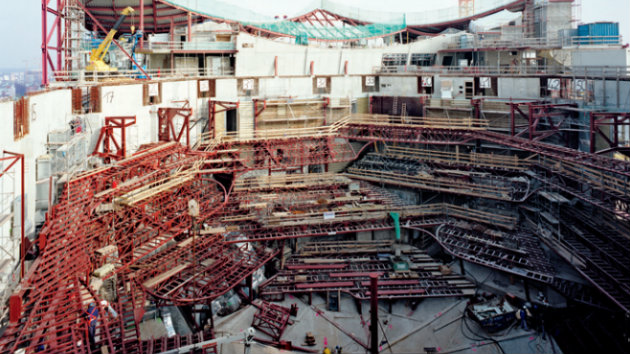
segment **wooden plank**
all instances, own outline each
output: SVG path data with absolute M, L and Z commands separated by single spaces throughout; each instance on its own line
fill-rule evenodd
M 145 288 L 152 288 L 157 285 L 167 280 L 171 277 L 182 271 L 190 265 L 190 263 L 185 263 L 174 267 L 142 283 Z

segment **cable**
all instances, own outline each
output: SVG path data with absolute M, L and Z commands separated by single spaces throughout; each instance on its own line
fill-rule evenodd
M 503 354 L 505 354 L 505 352 L 498 341 L 495 339 L 491 337 L 486 337 L 479 334 L 472 330 L 466 321 L 468 317 L 464 315 L 462 318 L 462 322 L 471 333 L 479 337 L 479 339 L 473 339 L 464 334 L 463 329 L 461 326 L 460 328 L 462 331 L 462 335 L 463 333 L 466 338 L 476 341 L 481 340 L 488 340 L 494 342 Z
M 390 345 L 389 340 L 384 330 L 380 321 L 378 321 L 379 326 L 387 343 L 389 351 L 393 354 L 393 352 Z

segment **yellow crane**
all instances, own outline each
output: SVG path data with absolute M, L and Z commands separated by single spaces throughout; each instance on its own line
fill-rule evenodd
M 109 32 L 105 38 L 101 43 L 98 48 L 92 50 L 90 57 L 90 63 L 86 66 L 86 71 L 108 72 L 112 71 L 116 71 L 117 69 L 111 67 L 107 64 L 103 60 L 109 49 L 113 40 L 115 35 L 125 19 L 129 15 L 135 11 L 132 7 L 126 7 L 122 12 L 120 16 L 114 26 Z

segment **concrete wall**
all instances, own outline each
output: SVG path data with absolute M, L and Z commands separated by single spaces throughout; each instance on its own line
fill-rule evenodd
M 625 49 L 617 48 L 587 48 L 572 51 L 572 65 L 577 66 L 627 66 L 627 52 Z
M 498 97 L 503 98 L 540 98 L 540 80 L 537 78 L 518 78 L 498 77 Z
M 594 101 L 595 99 L 594 105 L 599 106 L 604 106 L 610 109 L 617 109 L 625 111 L 630 110 L 630 82 L 626 81 L 615 81 L 609 80 L 605 81 L 599 80 L 595 80 L 593 83 Z
M 390 96 L 419 96 L 418 91 L 417 82 L 418 80 L 416 76 L 380 76 L 379 80 L 380 82 L 379 95 Z
M 0 103 L 0 121 L 3 125 L 3 129 L 0 129 L 0 149 L 25 154 L 25 172 L 24 176 L 26 199 L 26 215 L 25 230 L 27 235 L 34 233 L 35 217 L 36 183 L 36 157 L 47 153 L 47 135 L 50 130 L 68 128 L 68 122 L 72 119 L 71 110 L 71 90 L 57 90 L 30 96 L 29 101 L 29 134 L 15 142 L 13 134 L 13 102 L 6 102 Z M 19 163 L 10 169 L 11 174 L 3 176 L 0 180 L 0 189 L 5 197 L 0 199 L 0 211 L 10 210 L 10 204 L 15 203 L 14 216 L 13 221 L 6 222 L 0 229 L 0 245 L 13 254 L 14 259 L 17 260 L 19 253 L 19 211 L 20 183 L 21 178 L 20 167 Z M 5 259 L 8 255 L 4 252 L 0 252 L 0 260 Z M 9 233 L 12 228 L 12 237 Z
M 569 1 L 564 2 L 547 2 L 546 35 L 546 37 L 550 39 L 558 38 L 558 34 L 560 30 L 569 29 L 571 28 L 572 8 L 573 4 Z
M 345 62 L 348 62 L 348 75 L 363 75 L 373 73 L 375 68 L 380 67 L 382 60 L 383 53 L 434 53 L 441 49 L 446 49 L 451 40 L 449 35 L 440 36 L 403 45 L 395 45 L 378 48 L 326 48 L 289 44 L 240 33 L 237 38 L 237 49 L 235 73 L 237 77 L 260 76 L 275 76 L 275 58 L 278 57 L 278 76 L 310 76 L 310 62 L 314 63 L 314 75 L 344 75 Z

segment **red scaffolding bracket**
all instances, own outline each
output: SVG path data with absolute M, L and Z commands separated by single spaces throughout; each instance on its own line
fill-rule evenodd
M 630 127 L 630 112 L 590 112 L 590 152 L 600 154 L 617 151 L 626 154 L 630 154 L 630 146 L 621 146 L 619 139 L 620 127 L 625 126 Z M 596 144 L 596 137 L 599 136 L 608 144 L 608 148 L 597 151 Z M 604 126 L 612 127 L 612 131 L 604 132 L 600 128 Z
M 105 124 L 101 129 L 98 140 L 93 151 L 92 155 L 100 157 L 109 160 L 119 160 L 126 157 L 126 128 L 136 124 L 136 116 L 130 116 L 128 117 L 105 117 Z M 114 129 L 120 129 L 120 143 L 114 134 Z M 103 152 L 99 152 L 99 147 L 102 145 Z
M 255 304 L 258 308 L 258 312 L 254 316 L 252 324 L 253 327 L 270 336 L 275 342 L 280 341 L 280 339 L 287 326 L 293 323 L 290 319 L 290 314 L 297 314 L 297 307 L 293 306 L 290 309 L 282 306 L 265 301 L 261 301 L 260 303 Z
M 254 107 L 254 131 L 258 130 L 257 129 L 257 126 L 258 118 L 267 107 L 267 100 L 253 99 Z
M 559 132 L 562 125 L 566 119 L 566 112 L 560 111 L 560 109 L 577 107 L 573 104 L 551 104 L 531 101 L 529 102 L 511 102 L 507 103 L 510 107 L 510 135 L 520 137 L 527 134 L 529 140 L 542 140 Z M 474 107 L 474 115 L 479 117 L 481 112 L 480 105 L 481 101 L 471 101 Z M 516 113 L 528 121 L 526 125 L 516 125 Z M 545 119 L 550 129 L 541 131 L 536 129 Z M 527 113 L 523 112 L 521 106 L 527 106 Z M 554 117 L 560 117 L 559 122 L 554 122 Z M 517 132 L 517 128 L 525 128 L 521 130 Z
M 158 137 L 159 141 L 166 142 L 175 141 L 183 145 L 182 141 L 184 133 L 186 137 L 186 146 L 190 148 L 190 119 L 192 115 L 192 108 L 159 108 L 157 113 L 159 122 Z M 181 128 L 177 129 L 175 124 L 178 116 L 182 121 Z
M 208 129 L 213 139 L 216 137 L 216 114 L 239 108 L 239 102 L 219 101 L 209 100 L 209 114 Z
M 25 241 L 25 232 L 24 228 L 25 222 L 25 185 L 24 181 L 25 167 L 24 155 L 7 151 L 3 153 L 10 156 L 0 158 L 0 162 L 9 161 L 9 165 L 0 172 L 0 178 L 6 173 L 19 161 L 21 162 L 20 179 L 21 177 L 20 196 L 21 203 L 20 210 L 20 249 L 20 274 L 21 280 L 24 276 L 24 259 L 27 251 Z
M 49 83 L 48 74 L 49 66 L 53 73 L 57 71 L 61 71 L 64 65 L 62 61 L 64 57 L 67 57 L 67 48 L 65 48 L 66 38 L 66 34 L 63 30 L 65 26 L 61 21 L 65 22 L 64 9 L 66 5 L 66 0 L 60 0 L 54 1 L 50 0 L 41 0 L 41 10 L 42 40 L 41 49 L 42 55 L 41 59 L 42 71 L 42 85 L 46 87 Z M 54 14 L 55 18 L 49 30 L 48 21 L 48 14 Z M 52 46 L 53 34 L 56 39 L 56 46 Z M 55 61 L 51 56 L 51 51 L 55 51 Z M 50 7 L 51 3 L 55 4 L 56 8 Z

